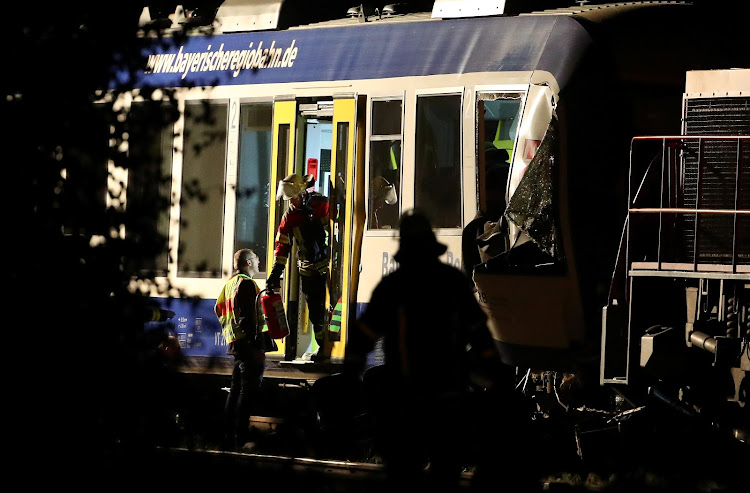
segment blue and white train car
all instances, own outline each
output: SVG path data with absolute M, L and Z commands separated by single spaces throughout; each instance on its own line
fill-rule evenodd
M 249 247 L 261 256 L 261 288 L 273 259 L 274 233 L 284 209 L 274 198 L 277 182 L 289 173 L 316 174 L 316 189 L 331 199 L 331 274 L 327 304 L 333 319 L 340 323 L 341 339 L 334 345 L 333 362 L 345 357 L 348 330 L 380 279 L 395 268 L 399 213 L 414 207 L 429 213 L 438 239 L 449 247 L 441 260 L 462 268 L 474 278 L 496 342 L 507 362 L 523 367 L 567 367 L 591 350 L 599 355 L 602 306 L 606 305 L 627 200 L 628 146 L 633 134 L 679 133 L 679 110 L 686 69 L 730 67 L 737 55 L 719 37 L 695 39 L 694 30 L 711 31 L 711 18 L 703 8 L 678 2 L 630 2 L 527 12 L 503 12 L 504 2 L 437 2 L 425 12 L 336 12 L 326 21 L 280 28 L 282 9 L 272 15 L 234 12 L 229 1 L 216 12 L 217 33 L 156 38 L 144 50 L 142 65 L 119 74 L 117 83 L 135 89 L 118 95 L 116 103 L 134 122 L 128 152 L 153 161 L 166 180 L 160 183 L 118 169 L 126 186 L 127 208 L 148 197 L 163 197 L 170 205 L 153 218 L 165 239 L 165 251 L 151 266 L 162 289 L 151 294 L 175 314 L 173 326 L 185 355 L 194 362 L 225 357 L 225 345 L 212 305 L 231 271 L 233 251 Z M 290 366 L 315 349 L 292 258 L 284 276 L 283 294 L 292 331 L 271 359 Z M 167 91 L 175 97 L 177 115 L 168 126 L 144 109 L 146 101 L 165 99 Z M 176 288 L 191 298 L 174 296 Z

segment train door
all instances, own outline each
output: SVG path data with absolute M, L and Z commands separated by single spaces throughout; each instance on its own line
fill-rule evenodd
M 357 130 L 357 97 L 352 95 L 322 98 L 291 98 L 274 101 L 273 148 L 271 183 L 275 185 L 284 177 L 292 173 L 303 175 L 310 174 L 315 177 L 314 191 L 329 198 L 330 214 L 328 243 L 331 254 L 329 261 L 329 276 L 327 280 L 326 311 L 329 324 L 329 340 L 333 341 L 332 358 L 343 358 L 347 330 L 352 262 L 354 191 L 355 145 Z M 285 340 L 284 359 L 305 362 L 318 348 L 308 316 L 307 307 L 301 289 L 297 267 L 297 249 L 295 245 L 289 258 L 282 290 L 291 333 Z M 287 204 L 278 202 L 269 211 L 268 263 L 272 265 L 275 234 Z
M 297 117 L 297 101 L 293 99 L 275 99 L 273 107 L 272 146 L 271 163 L 270 190 L 272 204 L 269 208 L 267 254 L 267 266 L 270 273 L 274 262 L 274 245 L 275 237 L 284 209 L 284 204 L 275 200 L 276 184 L 282 179 L 293 171 L 296 139 Z M 282 293 L 286 309 L 288 314 L 296 313 L 299 299 L 297 293 L 295 282 L 296 278 L 292 269 L 288 264 L 286 272 L 286 279 L 282 286 Z M 279 350 L 285 354 L 286 359 L 293 359 L 296 352 L 296 317 L 289 317 L 290 335 L 279 343 Z M 291 257 L 289 264 L 296 265 Z
M 354 95 L 341 95 L 334 98 L 333 112 L 331 168 L 330 237 L 331 256 L 328 301 L 328 310 L 330 322 L 329 334 L 334 343 L 331 358 L 343 358 L 347 335 L 350 301 L 356 299 L 356 295 L 352 296 L 352 288 L 356 288 L 356 283 L 352 281 L 353 273 L 352 265 L 358 265 L 359 260 L 353 261 L 357 255 L 354 248 L 355 228 L 354 222 L 357 119 L 358 98 Z

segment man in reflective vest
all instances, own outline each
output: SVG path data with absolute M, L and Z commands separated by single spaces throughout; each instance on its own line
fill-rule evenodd
M 263 341 L 263 317 L 255 302 L 259 289 L 252 277 L 259 272 L 259 258 L 251 249 L 240 249 L 234 255 L 234 274 L 226 283 L 219 294 L 214 310 L 222 326 L 222 333 L 227 343 L 227 354 L 234 355 L 234 363 L 229 394 L 225 404 L 225 416 L 228 442 L 229 447 L 242 447 L 248 440 L 250 415 L 252 401 L 257 398 L 264 373 L 265 361 L 265 350 L 274 348 L 267 348 Z
M 329 203 L 328 198 L 316 192 L 306 190 L 314 185 L 315 180 L 312 175 L 301 176 L 292 174 L 280 181 L 277 193 L 277 200 L 289 201 L 289 207 L 281 219 L 276 236 L 274 265 L 267 281 L 267 289 L 278 289 L 280 285 L 280 277 L 283 272 L 294 240 L 298 247 L 298 264 L 302 290 L 305 297 L 318 348 L 317 353 L 312 356 L 313 361 L 329 360 L 332 344 L 329 340 L 325 308 L 325 302 L 328 268 L 330 259 L 328 242 L 329 228 Z

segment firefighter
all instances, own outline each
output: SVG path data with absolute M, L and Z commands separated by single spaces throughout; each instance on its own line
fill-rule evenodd
M 378 212 L 386 206 L 395 205 L 398 201 L 395 186 L 382 176 L 377 176 L 372 181 L 371 187 L 373 219 L 374 221 L 374 228 L 377 229 L 381 228 Z M 386 219 L 381 227 L 390 228 L 391 226 Z
M 329 258 L 328 238 L 329 234 L 329 202 L 328 198 L 316 192 L 307 191 L 315 182 L 313 175 L 300 176 L 293 173 L 279 182 L 276 200 L 289 201 L 289 207 L 281 219 L 276 236 L 274 264 L 266 284 L 268 289 L 278 289 L 280 285 L 280 277 L 283 272 L 294 240 L 298 247 L 298 262 L 302 291 L 307 302 L 309 317 L 313 327 L 318 349 L 312 357 L 312 361 L 324 361 L 330 358 L 332 343 L 329 338 L 326 318 L 325 303 Z

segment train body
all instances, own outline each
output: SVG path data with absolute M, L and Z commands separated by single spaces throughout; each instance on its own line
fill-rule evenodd
M 163 236 L 165 251 L 148 266 L 157 275 L 150 294 L 175 315 L 172 321 L 184 355 L 196 366 L 209 360 L 226 360 L 225 345 L 212 306 L 232 268 L 232 255 L 237 248 L 252 248 L 262 259 L 258 285 L 263 289 L 284 204 L 275 202 L 276 182 L 291 173 L 316 175 L 315 190 L 330 198 L 330 276 L 326 303 L 330 318 L 340 324 L 341 335 L 332 352 L 334 363 L 345 358 L 348 332 L 381 278 L 396 268 L 399 213 L 414 207 L 428 212 L 438 239 L 449 247 L 441 260 L 463 269 L 476 281 L 478 299 L 488 314 L 493 337 L 505 361 L 517 367 L 570 371 L 593 365 L 602 383 L 631 383 L 637 367 L 630 365 L 647 325 L 678 323 L 621 316 L 639 296 L 633 288 L 641 282 L 666 279 L 670 269 L 629 266 L 621 283 L 623 224 L 634 212 L 627 205 L 634 178 L 629 161 L 631 139 L 636 135 L 679 135 L 683 130 L 680 114 L 687 70 L 736 68 L 744 55 L 735 43 L 739 34 L 729 29 L 724 37 L 721 13 L 681 2 L 631 2 L 499 15 L 452 12 L 448 2 L 436 2 L 431 13 L 358 15 L 280 29 L 224 26 L 222 34 L 159 38 L 145 48 L 143 65 L 119 74 L 117 84 L 133 90 L 113 92 L 115 107 L 134 121 L 128 145 L 131 156 L 153 163 L 161 180 L 147 179 L 145 171 L 111 169 L 116 187 L 124 183 L 127 201 L 116 206 L 134 207 L 138 200 L 161 198 L 170 205 L 151 218 Z M 268 359 L 286 365 L 305 364 L 315 348 L 292 254 L 282 288 L 291 333 Z M 724 277 L 705 276 L 705 285 L 719 282 L 724 297 L 731 284 L 734 310 L 747 308 L 745 236 L 738 236 L 733 270 Z M 164 111 L 175 111 L 166 102 L 165 91 L 173 95 L 177 113 L 167 126 L 147 107 L 164 98 Z M 747 207 L 739 206 L 733 217 L 742 226 Z M 702 279 L 691 273 L 668 279 Z M 704 280 L 692 287 L 704 293 Z M 636 237 L 630 221 L 628 241 Z M 190 297 L 174 296 L 177 289 Z

